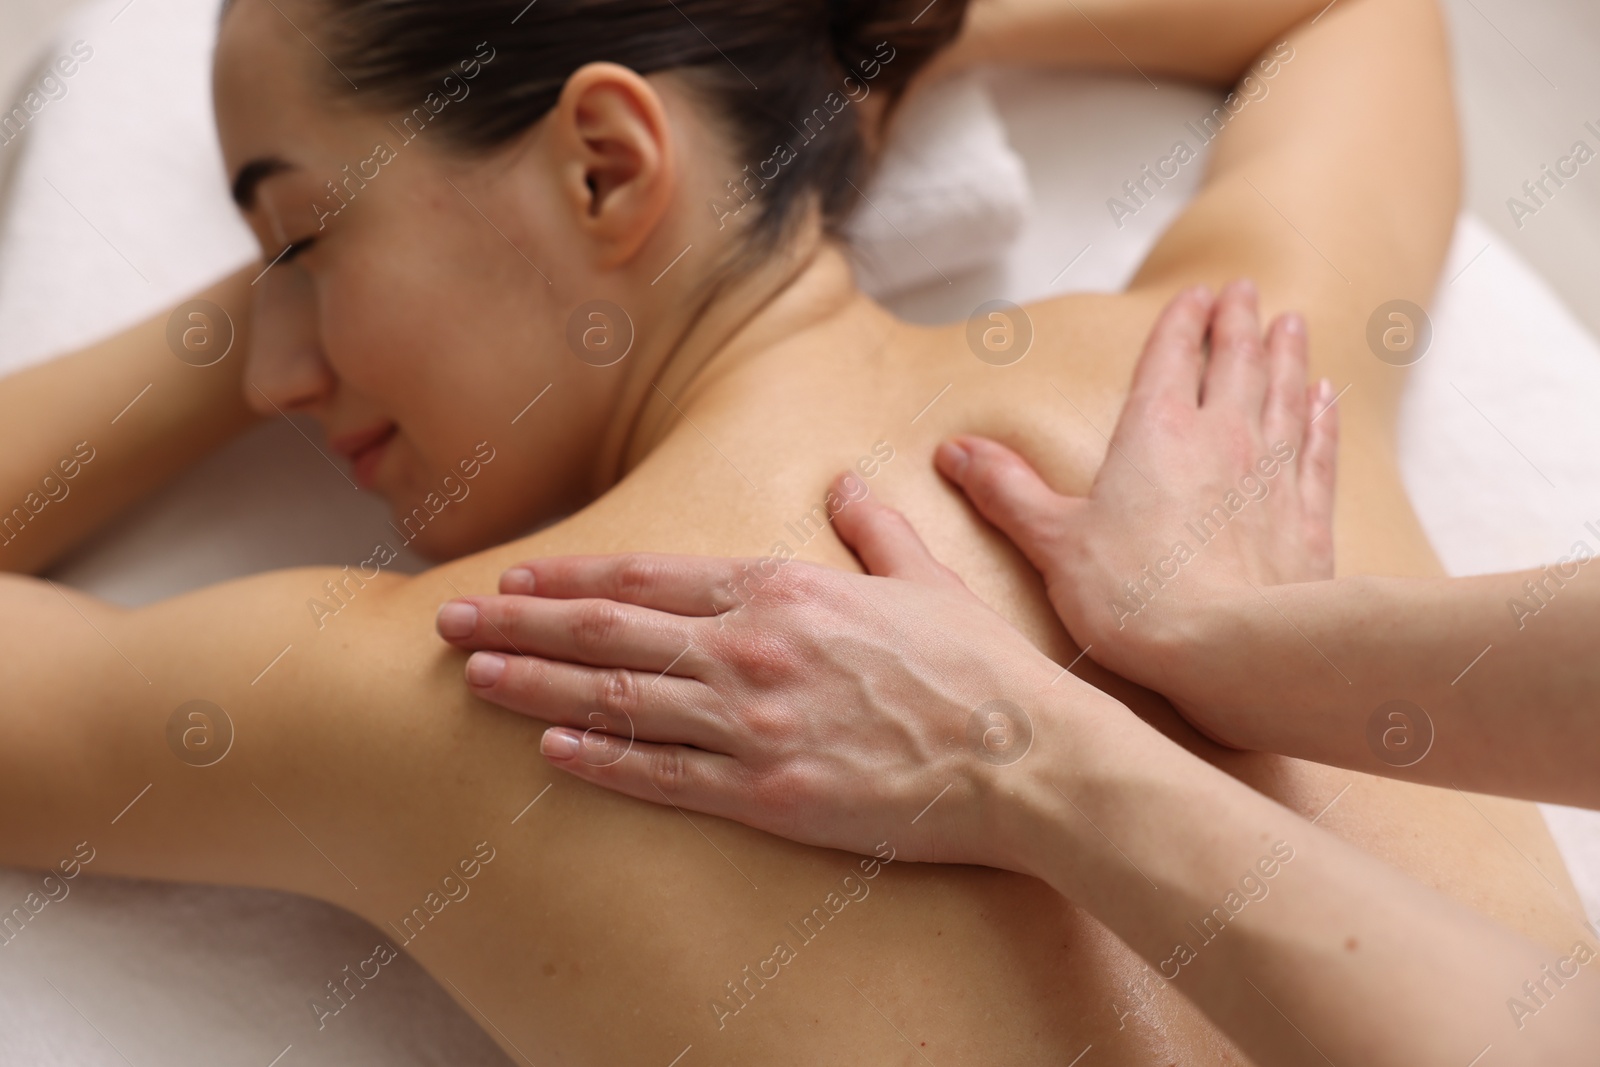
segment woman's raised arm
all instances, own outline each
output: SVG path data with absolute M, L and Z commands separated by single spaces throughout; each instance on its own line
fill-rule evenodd
M 1233 86 L 1257 58 L 1280 42 L 1293 26 L 1317 16 L 1327 0 L 1012 0 L 973 0 L 962 37 L 930 65 L 928 78 L 977 64 L 1071 67 L 1190 79 L 1220 86 Z
M 1152 145 L 1152 157 L 1114 194 L 1128 213 L 1179 194 L 1167 185 L 1176 170 L 1202 165 L 1196 153 L 1208 144 L 1207 174 L 1199 191 L 1161 237 L 1121 298 L 1124 317 L 1142 300 L 1152 320 L 1174 292 L 1199 283 L 1214 289 L 1239 276 L 1256 279 L 1267 315 L 1297 309 L 1306 321 L 1312 375 L 1329 378 L 1342 401 L 1344 486 L 1361 486 L 1361 500 L 1342 499 L 1335 532 L 1344 571 L 1437 574 L 1439 565 L 1428 552 L 1397 547 L 1426 545 L 1395 467 L 1395 426 L 1403 374 L 1374 356 L 1367 338 L 1369 323 L 1383 306 L 1399 299 L 1424 307 L 1429 303 L 1453 232 L 1459 201 L 1459 147 L 1445 26 L 1435 0 L 1339 0 L 1288 26 L 1223 104 L 1174 127 L 1168 145 Z M 1068 297 L 1028 307 L 1038 337 L 1074 338 L 1086 297 Z M 1085 411 L 1110 426 L 1121 404 L 1120 393 Z M 1383 514 L 1382 524 L 1350 518 Z M 1165 33 L 1153 19 L 1144 33 Z M 1189 22 L 1197 43 L 1208 36 Z M 1270 7 L 1294 17 L 1291 6 Z M 1125 52 L 1130 46 L 1106 28 Z M 1138 348 L 1129 346 L 1128 371 Z

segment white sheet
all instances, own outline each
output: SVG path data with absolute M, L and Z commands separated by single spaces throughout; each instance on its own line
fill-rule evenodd
M 320 1033 L 305 1002 L 344 964 L 365 956 L 378 935 L 353 916 L 282 894 L 79 879 L 68 899 L 51 907 L 0 955 L 0 1062 L 43 1065 L 273 1063 L 298 1064 L 503 1064 L 508 1061 L 420 970 L 399 963 Z M 247 260 L 254 252 L 227 203 L 211 134 L 204 60 L 215 0 L 139 3 L 111 22 L 124 0 L 90 6 L 65 39 L 90 42 L 96 54 L 29 132 L 0 235 L 0 368 L 15 367 L 92 339 L 168 304 Z M 1405 400 L 1402 465 L 1429 534 L 1453 573 L 1533 564 L 1564 552 L 1587 518 L 1600 518 L 1600 473 L 1590 463 L 1600 430 L 1591 413 L 1600 397 L 1600 350 L 1531 271 L 1472 219 L 1463 220 L 1437 308 L 1435 350 L 1414 372 Z M 998 106 L 1038 195 L 1002 261 L 968 272 L 936 225 L 876 246 L 904 284 L 920 269 L 934 283 L 892 301 L 904 315 L 926 321 L 958 319 L 995 295 L 1020 302 L 1062 290 L 1117 290 L 1193 190 L 1201 169 L 1193 165 L 1119 231 L 1103 203 L 1126 178 L 1167 150 L 1185 121 L 1213 106 L 1206 94 L 1173 85 L 1154 93 L 1142 80 L 1006 76 L 997 81 Z M 133 604 L 251 569 L 352 559 L 383 509 L 354 493 L 294 431 L 280 424 L 258 432 L 188 475 L 59 574 L 67 582 Z M 1593 916 L 1600 916 L 1600 831 L 1592 814 L 1546 811 Z M 20 900 L 37 882 L 32 873 L 0 871 L 0 908 Z M 908 188 L 905 199 L 868 193 L 898 223 L 925 218 Z M 1005 219 L 1004 203 L 969 196 L 967 218 Z

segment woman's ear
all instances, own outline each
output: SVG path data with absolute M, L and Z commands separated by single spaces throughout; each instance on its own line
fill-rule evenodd
M 631 259 L 653 232 L 672 202 L 678 177 L 671 129 L 663 102 L 651 84 L 634 71 L 613 63 L 590 63 L 571 75 L 551 116 L 561 187 L 574 209 L 578 227 L 598 243 L 601 268 L 617 267 Z

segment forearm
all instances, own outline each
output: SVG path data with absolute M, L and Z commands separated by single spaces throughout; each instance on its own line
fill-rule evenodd
M 1600 588 L 1576 560 L 1540 571 L 1455 580 L 1354 578 L 1244 591 L 1212 604 L 1149 661 L 1171 683 L 1172 694 L 1226 743 L 1438 785 L 1600 808 L 1600 662 L 1593 650 L 1600 623 Z
M 1220 86 L 1234 85 L 1250 63 L 1280 40 L 1290 28 L 1317 15 L 1325 0 L 1079 0 L 979 0 L 971 5 L 966 33 L 935 66 L 948 71 L 978 64 L 1031 65 L 1100 69 L 1195 80 Z
M 1574 1063 L 1599 1003 L 1592 976 L 1573 980 L 1535 1025 L 1520 1031 L 1506 1001 L 1560 960 L 1387 867 L 1124 718 L 1104 717 L 1100 730 L 1074 729 L 1076 742 L 1098 735 L 1091 752 L 1055 753 L 1042 731 L 1015 790 L 1001 806 L 1019 815 L 1008 830 L 1028 868 L 1096 917 L 1145 959 L 1154 973 L 1118 1010 L 1132 1013 L 1169 985 L 1188 996 L 1257 1062 L 1266 1065 L 1320 1061 L 1307 1042 L 1335 1063 L 1404 1064 L 1469 1061 L 1491 1042 L 1504 1063 Z
M 252 423 L 242 392 L 245 338 L 249 323 L 249 272 L 234 276 L 198 296 L 221 307 L 232 320 L 235 341 L 226 359 L 201 368 L 179 359 L 168 343 L 168 312 L 95 346 L 0 380 L 0 423 L 7 443 L 0 466 L 0 571 L 27 574 L 45 569 L 115 515 Z

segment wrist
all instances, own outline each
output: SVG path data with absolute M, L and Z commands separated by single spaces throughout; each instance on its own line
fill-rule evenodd
M 1269 614 L 1277 625 L 1290 630 L 1252 586 L 1232 584 L 1205 584 L 1147 608 L 1137 617 L 1126 620 L 1126 637 L 1118 642 L 1118 662 L 1104 664 L 1140 685 L 1164 696 L 1194 725 L 1214 741 L 1232 748 L 1251 749 L 1245 730 L 1253 703 L 1272 702 L 1271 683 L 1262 676 L 1281 653 L 1270 643 L 1278 636 L 1267 624 Z
M 1252 789 L 1189 752 L 1108 697 L 1103 704 L 1077 708 L 1071 731 L 1053 731 L 1034 752 L 1026 773 L 1011 780 L 1003 806 L 1007 819 L 992 832 L 1008 869 L 1040 879 L 1127 939 L 1132 918 L 1168 911 L 1222 868 L 1230 868 L 1255 847 L 1258 831 L 1282 835 L 1294 816 Z
M 1152 745 L 1165 746 L 1165 740 L 1116 699 L 1080 683 L 1069 689 L 1045 689 L 1029 708 L 1033 726 L 1032 743 L 1024 758 L 1009 766 L 996 767 L 986 776 L 985 829 L 1001 867 L 1046 881 L 1075 900 L 1078 879 L 1063 872 L 1062 865 L 1099 854 L 1108 844 L 1081 815 L 1080 801 L 1087 796 L 1101 797 L 1124 790 Z

